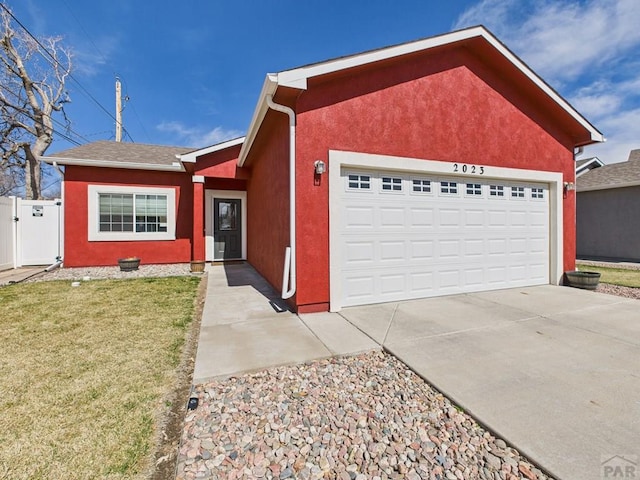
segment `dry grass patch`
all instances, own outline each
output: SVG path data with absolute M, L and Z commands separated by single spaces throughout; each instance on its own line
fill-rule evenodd
M 578 269 L 582 271 L 588 271 L 599 272 L 601 275 L 600 282 L 603 283 L 628 287 L 640 288 L 640 270 L 620 268 L 613 268 L 589 265 L 584 265 L 578 264 Z
M 170 407 L 163 399 L 174 383 L 187 328 L 192 320 L 199 277 L 147 278 L 149 279 L 91 281 L 73 289 L 68 282 L 46 282 L 16 285 L 0 289 L 0 457 L 0 479 L 40 479 L 143 478 L 151 473 L 152 448 L 157 436 L 154 430 L 161 413 Z

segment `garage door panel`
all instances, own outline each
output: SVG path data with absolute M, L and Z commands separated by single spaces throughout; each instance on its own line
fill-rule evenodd
M 380 241 L 380 259 L 382 262 L 397 261 L 404 261 L 406 258 L 406 249 L 404 241 Z
M 371 206 L 348 206 L 345 210 L 343 229 L 346 231 L 368 229 L 373 230 L 374 226 L 374 208 Z
M 433 257 L 434 253 L 434 240 L 410 240 L 410 257 L 411 261 L 415 261 L 425 259 L 429 259 Z
M 506 182 L 473 179 L 470 187 L 464 181 L 423 176 L 419 178 L 407 173 L 372 172 L 358 172 L 370 187 L 366 192 L 344 188 L 341 200 L 341 249 L 342 305 L 346 306 L 520 286 L 543 284 L 549 281 L 549 221 L 548 188 L 544 185 L 525 185 Z M 388 179 L 385 185 L 396 190 L 382 190 L 382 179 Z
M 401 273 L 394 274 L 388 274 L 380 275 L 380 295 L 385 296 L 403 294 L 406 289 L 405 278 L 405 274 Z
M 434 225 L 434 213 L 433 208 L 428 208 L 410 207 L 409 217 L 411 227 L 416 228 L 424 227 L 427 228 L 432 228 Z
M 345 242 L 345 262 L 347 266 L 352 266 L 356 265 L 360 266 L 368 264 L 373 266 L 375 259 L 374 242 L 350 241 Z
M 465 222 L 465 227 L 471 228 L 476 227 L 480 228 L 484 227 L 485 223 L 485 212 L 482 210 L 473 210 L 469 209 L 464 212 Z
M 485 255 L 485 241 L 482 239 L 468 239 L 464 241 L 464 253 L 467 258 L 481 257 Z
M 444 259 L 458 258 L 461 254 L 460 241 L 458 240 L 442 240 L 438 242 L 439 256 Z

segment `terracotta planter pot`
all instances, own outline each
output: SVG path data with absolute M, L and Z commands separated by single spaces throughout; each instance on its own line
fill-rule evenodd
M 140 258 L 125 258 L 117 260 L 121 271 L 125 271 L 125 272 L 138 270 L 140 262 Z
M 568 272 L 564 272 L 569 286 L 588 290 L 596 290 L 598 285 L 601 274 L 597 272 L 581 271 L 572 271 Z

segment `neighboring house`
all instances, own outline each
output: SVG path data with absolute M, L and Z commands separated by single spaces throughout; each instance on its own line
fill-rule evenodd
M 604 166 L 604 163 L 596 157 L 589 157 L 591 158 L 576 160 L 576 178 L 596 168 Z
M 590 170 L 577 178 L 577 254 L 578 258 L 640 261 L 640 149 L 631 151 L 626 162 L 604 165 Z
M 66 166 L 64 186 L 66 242 L 64 260 L 66 266 L 115 265 L 118 257 L 137 255 L 145 263 L 202 260 L 246 259 L 273 285 L 280 289 L 298 312 L 337 310 L 346 306 L 538 284 L 559 284 L 565 271 L 575 268 L 575 195 L 563 185 L 575 181 L 574 148 L 603 140 L 603 135 L 486 29 L 473 28 L 267 75 L 246 137 L 198 150 L 100 142 L 61 152 L 44 160 Z

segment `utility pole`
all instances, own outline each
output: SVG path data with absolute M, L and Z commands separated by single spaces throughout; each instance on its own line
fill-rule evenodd
M 115 142 L 122 142 L 122 105 L 121 88 L 121 84 L 120 79 L 116 76 L 116 82 L 115 86 L 116 92 L 116 117 Z

